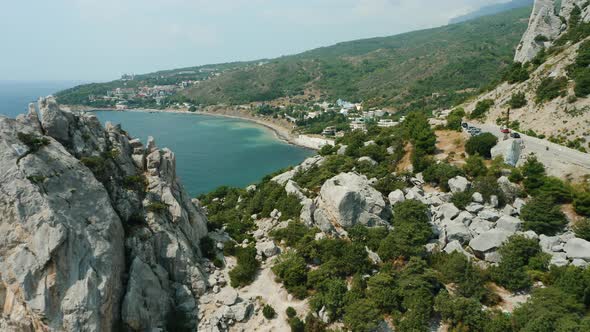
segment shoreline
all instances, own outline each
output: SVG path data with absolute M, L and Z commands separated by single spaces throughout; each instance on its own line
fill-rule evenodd
M 237 110 L 218 108 L 214 110 L 200 110 L 193 112 L 187 110 L 177 109 L 138 109 L 118 110 L 111 108 L 101 108 L 76 105 L 62 105 L 62 107 L 71 111 L 82 111 L 86 112 L 101 111 L 124 112 L 157 113 L 166 113 L 215 116 L 240 120 L 251 122 L 264 127 L 272 131 L 274 136 L 279 140 L 288 144 L 311 150 L 318 151 L 323 144 L 319 144 L 312 141 L 316 140 L 322 140 L 308 135 L 298 135 L 294 134 L 292 129 L 290 129 L 285 126 L 272 121 L 250 115 L 246 115 Z M 331 140 L 321 139 L 328 142 L 332 142 L 327 144 L 334 144 Z

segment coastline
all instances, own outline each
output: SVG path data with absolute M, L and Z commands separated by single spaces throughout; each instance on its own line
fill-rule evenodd
M 312 136 L 294 134 L 292 129 L 288 128 L 285 123 L 281 123 L 281 121 L 274 121 L 254 116 L 238 110 L 217 107 L 191 112 L 186 109 L 138 109 L 118 110 L 111 108 L 100 108 L 77 105 L 61 105 L 66 109 L 72 111 L 92 112 L 97 111 L 128 112 L 155 113 L 166 113 L 216 116 L 246 121 L 251 122 L 271 130 L 276 138 L 288 144 L 294 145 L 299 147 L 317 151 L 324 145 L 329 144 L 334 145 L 332 140 L 316 138 Z

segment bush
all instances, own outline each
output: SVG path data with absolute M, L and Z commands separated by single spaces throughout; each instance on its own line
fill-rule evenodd
M 436 297 L 434 309 L 441 314 L 442 319 L 450 323 L 451 330 L 477 331 L 481 331 L 485 323 L 486 319 L 485 311 L 482 310 L 481 303 L 475 299 L 449 295 L 447 292 L 443 291 Z
M 491 149 L 496 145 L 498 141 L 497 137 L 490 133 L 483 133 L 483 134 L 476 136 L 470 138 L 467 142 L 465 146 L 467 153 L 471 155 L 479 155 L 484 158 L 489 159 L 491 158 Z
M 550 101 L 558 97 L 565 97 L 565 90 L 567 86 L 567 78 L 563 77 L 558 78 L 548 77 L 542 80 L 536 91 L 536 103 L 543 103 L 547 101 Z
M 380 312 L 376 304 L 372 301 L 368 299 L 360 299 L 346 306 L 343 320 L 345 325 L 349 330 L 356 331 L 372 331 L 378 326 L 378 322 L 381 317 Z
M 159 214 L 165 213 L 168 209 L 168 205 L 162 202 L 156 201 L 152 202 L 146 206 L 147 211 L 154 213 Z
M 539 234 L 554 235 L 563 229 L 563 228 L 567 223 L 567 219 L 561 210 L 560 207 L 555 204 L 551 198 L 544 196 L 534 198 L 521 209 L 521 217 L 524 221 L 524 226 L 525 230 L 532 230 Z
M 128 176 L 123 179 L 123 184 L 124 188 L 130 190 L 140 192 L 144 192 L 147 185 L 147 181 L 143 176 L 139 175 L 134 175 L 136 176 Z
M 502 246 L 499 251 L 502 259 L 498 266 L 492 269 L 492 276 L 496 282 L 510 290 L 515 291 L 526 289 L 532 286 L 532 281 L 526 270 L 539 267 L 535 266 L 530 266 L 534 262 L 538 261 L 540 257 L 545 257 L 541 250 L 537 240 L 525 238 L 524 236 L 512 236 L 507 243 Z M 548 258 L 545 262 L 548 263 Z
M 273 307 L 268 304 L 266 304 L 263 308 L 262 312 L 264 317 L 267 319 L 274 319 L 276 315 L 276 312 Z
M 307 296 L 307 290 L 306 286 L 307 280 L 307 264 L 303 258 L 293 251 L 290 251 L 280 255 L 272 269 L 272 270 L 283 284 L 287 290 L 297 298 L 302 299 Z
M 466 160 L 466 164 L 462 167 L 466 174 L 473 178 L 486 175 L 488 171 L 486 166 L 482 157 L 478 155 L 470 155 Z
M 529 73 L 527 69 L 519 62 L 514 62 L 508 69 L 505 73 L 503 77 L 504 80 L 509 82 L 511 84 L 520 83 L 518 82 L 523 82 L 529 79 Z
M 479 177 L 474 180 L 472 188 L 473 192 L 479 192 L 483 197 L 486 202 L 490 202 L 492 196 L 496 196 L 498 199 L 498 205 L 502 206 L 506 204 L 506 196 L 503 191 L 499 188 L 496 177 L 491 176 L 482 176 L 484 177 Z
M 464 109 L 459 107 L 451 111 L 447 118 L 447 124 L 446 128 L 450 130 L 461 131 L 462 131 L 462 128 L 463 118 L 466 114 L 464 110 Z
M 466 192 L 460 192 L 454 193 L 451 199 L 451 201 L 455 206 L 461 210 L 464 210 L 468 204 L 469 205 L 472 201 L 472 196 L 473 192 L 469 191 L 464 191 Z
M 578 221 L 577 221 L 573 228 L 575 233 L 577 237 L 590 241 L 590 219 L 582 219 Z
M 38 137 L 36 134 L 30 133 L 17 132 L 17 138 L 24 144 L 29 148 L 30 152 L 34 152 L 38 151 L 41 147 L 48 145 L 50 143 L 49 139 L 48 139 L 44 137 Z
M 395 227 L 395 232 L 390 232 L 388 236 L 381 242 L 378 253 L 383 260 L 395 259 L 399 257 L 403 257 L 407 258 L 424 254 L 424 246 L 433 236 L 432 229 L 428 222 L 429 219 L 427 206 L 415 200 L 408 200 L 398 204 L 394 208 L 393 226 Z
M 561 180 L 557 178 L 553 177 L 543 177 L 543 184 L 532 194 L 539 196 L 543 196 L 547 197 L 551 199 L 555 202 L 561 204 L 568 203 L 572 201 L 572 190 L 570 186 L 566 184 Z
M 300 319 L 297 317 L 293 317 L 288 320 L 289 325 L 291 329 L 291 332 L 305 332 L 305 323 Z
M 575 195 L 574 201 L 573 205 L 576 212 L 577 213 L 584 216 L 590 216 L 590 193 L 586 192 L 580 192 Z
M 256 259 L 256 249 L 251 246 L 244 248 L 236 247 L 236 251 L 237 263 L 236 267 L 229 272 L 230 282 L 232 287 L 236 288 L 241 287 L 248 285 L 254 281 L 257 272 L 259 267 L 259 263 Z
M 343 308 L 345 304 L 345 295 L 347 291 L 347 287 L 345 281 L 341 279 L 333 278 L 331 279 L 323 280 L 320 284 L 316 286 L 316 292 L 310 300 L 310 306 L 314 311 L 318 312 L 324 307 L 331 322 L 339 318 L 343 313 Z
M 484 99 L 486 100 L 479 101 L 476 105 L 475 109 L 469 114 L 469 119 L 480 119 L 485 118 L 485 117 L 492 106 L 495 104 L 493 100 L 489 99 Z
M 463 175 L 463 172 L 457 167 L 453 165 L 445 163 L 431 164 L 423 173 L 424 180 L 426 181 L 440 186 L 442 190 L 447 191 L 449 190 L 448 184 L 448 180 L 460 175 Z
M 292 318 L 297 316 L 297 314 L 296 310 L 292 307 L 288 307 L 286 310 L 286 314 L 288 318 Z
M 516 93 L 513 93 L 508 103 L 512 109 L 518 109 L 523 107 L 526 106 L 527 102 L 525 94 L 526 93 L 520 92 Z
M 305 235 L 310 233 L 315 234 L 315 230 L 309 228 L 300 222 L 290 221 L 286 228 L 283 228 L 272 231 L 270 235 L 276 240 L 280 242 L 284 240 L 287 245 L 292 247 L 296 245 Z

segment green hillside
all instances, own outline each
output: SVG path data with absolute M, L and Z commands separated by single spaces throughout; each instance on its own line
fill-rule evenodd
M 118 80 L 107 83 L 83 85 L 57 94 L 59 102 L 66 104 L 81 104 L 93 106 L 113 106 L 115 101 L 97 98 L 118 87 L 133 87 L 172 84 L 177 84 L 186 80 L 200 80 L 199 84 L 180 91 L 164 100 L 160 107 L 179 101 L 190 101 L 196 104 L 208 105 L 217 104 L 239 104 L 274 100 L 283 97 L 300 97 L 304 100 L 335 100 L 339 98 L 355 101 L 364 101 L 367 106 L 379 106 L 406 110 L 444 107 L 463 101 L 499 79 L 504 68 L 511 64 L 514 50 L 526 28 L 531 8 L 523 8 L 452 25 L 393 36 L 360 40 L 342 43 L 276 59 L 205 66 L 172 70 L 137 76 L 133 81 Z M 137 98 L 129 101 L 130 106 L 144 106 L 145 100 Z
M 231 70 L 183 93 L 193 101 L 204 104 L 215 104 L 219 103 L 236 104 L 257 101 L 266 101 L 281 97 L 300 95 L 306 90 L 319 92 L 323 98 L 332 99 L 340 98 L 356 101 L 364 100 L 370 105 L 412 109 L 427 106 L 431 108 L 448 105 L 475 94 L 475 90 L 483 88 L 500 78 L 503 68 L 512 62 L 514 50 L 527 26 L 530 7 L 516 10 L 444 27 L 413 32 L 390 37 L 376 38 L 347 42 L 273 60 L 265 65 Z M 441 94 L 438 98 L 432 98 L 433 93 Z

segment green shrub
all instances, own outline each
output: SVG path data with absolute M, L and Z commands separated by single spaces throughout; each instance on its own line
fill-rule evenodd
M 399 257 L 403 257 L 407 258 L 424 254 L 424 245 L 433 237 L 432 229 L 428 222 L 428 208 L 423 204 L 414 200 L 408 200 L 398 204 L 394 208 L 394 213 L 393 224 L 396 232 L 392 232 L 382 241 L 378 251 L 379 256 L 384 260 L 395 259 Z
M 289 306 L 286 310 L 286 314 L 288 318 L 292 318 L 297 316 L 297 314 L 296 310 L 292 307 Z
M 487 318 L 485 312 L 482 308 L 481 303 L 475 299 L 449 295 L 445 290 L 436 297 L 434 308 L 437 312 L 441 314 L 442 319 L 450 324 L 451 330 L 478 331 L 482 331 L 482 330 Z
M 82 157 L 80 160 L 82 164 L 83 164 L 91 170 L 93 174 L 95 174 L 98 178 L 101 174 L 102 176 L 106 169 L 106 160 L 103 158 L 99 156 L 88 156 L 86 157 Z
M 128 176 L 123 179 L 123 187 L 126 189 L 140 192 L 145 191 L 145 189 L 147 185 L 147 181 L 143 176 L 139 175 L 134 175 L 136 176 Z
M 40 148 L 49 144 L 50 142 L 48 138 L 44 137 L 40 137 L 35 134 L 31 133 L 27 133 L 19 132 L 17 134 L 17 138 L 24 144 L 28 147 L 31 152 L 35 152 L 39 150 Z
M 393 191 L 398 189 L 402 189 L 406 187 L 406 182 L 401 178 L 397 176 L 392 174 L 388 174 L 388 175 L 379 179 L 373 186 L 377 190 L 386 196 Z
M 557 178 L 553 177 L 546 177 L 542 179 L 543 184 L 538 189 L 533 192 L 534 195 L 539 196 L 543 196 L 547 197 L 551 199 L 555 202 L 561 204 L 570 203 L 573 198 L 572 192 L 572 188 L 561 180 Z
M 449 190 L 448 181 L 456 176 L 463 175 L 463 171 L 457 167 L 453 165 L 440 162 L 442 163 L 434 164 L 430 165 L 423 173 L 424 181 L 440 186 L 442 190 L 447 191 Z
M 529 73 L 525 66 L 518 62 L 514 62 L 508 69 L 504 74 L 503 79 L 511 84 L 520 83 L 518 82 L 523 82 L 529 79 Z
M 232 287 L 236 288 L 241 287 L 248 285 L 253 282 L 256 276 L 259 267 L 259 263 L 256 259 L 256 249 L 251 246 L 244 248 L 236 247 L 236 251 L 237 263 L 236 267 L 229 272 L 230 282 Z
M 584 216 L 590 216 L 590 193 L 586 192 L 580 192 L 575 195 L 574 201 L 573 205 L 576 212 L 577 213 Z
M 486 100 L 479 101 L 476 105 L 475 109 L 469 114 L 469 119 L 480 119 L 485 118 L 485 117 L 492 106 L 495 104 L 493 100 L 489 99 L 484 99 Z
M 307 280 L 307 265 L 304 259 L 295 252 L 293 251 L 289 251 L 279 256 L 272 269 L 275 274 L 283 284 L 288 291 L 297 298 L 302 299 L 307 296 L 307 290 L 306 286 Z
M 467 142 L 465 146 L 467 153 L 471 155 L 478 155 L 484 158 L 489 159 L 491 158 L 491 149 L 497 144 L 498 140 L 496 136 L 490 133 L 484 133 L 477 136 L 471 137 Z
M 468 204 L 469 205 L 472 201 L 472 197 L 473 193 L 472 191 L 467 191 L 463 192 L 460 192 L 454 193 L 451 199 L 451 202 L 458 208 L 462 210 L 464 210 Z
M 580 220 L 576 222 L 573 228 L 575 233 L 577 237 L 590 241 L 590 219 L 585 218 Z
M 264 317 L 267 319 L 274 319 L 276 315 L 276 312 L 273 307 L 268 304 L 266 304 L 263 308 L 262 312 Z
M 168 205 L 165 203 L 158 201 L 153 201 L 146 206 L 147 211 L 157 214 L 161 214 L 166 212 L 167 210 L 168 212 Z
M 521 209 L 521 219 L 525 221 L 524 226 L 525 230 L 533 230 L 538 234 L 553 235 L 562 230 L 567 223 L 567 219 L 561 210 L 559 206 L 555 204 L 551 198 L 544 196 L 534 198 Z
M 526 93 L 520 92 L 516 93 L 513 93 L 508 103 L 512 109 L 518 109 L 523 107 L 527 105 L 527 100 L 525 94 Z
M 300 222 L 290 221 L 286 228 L 277 229 L 271 232 L 271 236 L 276 240 L 280 242 L 284 240 L 287 246 L 294 246 L 307 234 L 315 234 L 315 230 L 309 228 Z
M 324 307 L 331 322 L 334 321 L 342 316 L 345 303 L 345 296 L 347 292 L 347 286 L 344 280 L 337 278 L 332 278 L 321 281 L 316 287 L 316 293 L 311 298 L 309 302 L 312 310 L 318 312 Z
M 499 188 L 496 177 L 490 176 L 484 176 L 477 178 L 473 181 L 472 190 L 481 194 L 486 202 L 490 202 L 492 196 L 496 196 L 498 199 L 498 203 L 500 207 L 506 204 L 506 196 L 503 191 Z
M 297 317 L 293 317 L 288 320 L 288 323 L 291 329 L 291 332 L 305 332 L 305 324 L 302 320 Z
M 447 124 L 446 128 L 450 130 L 461 131 L 462 131 L 462 127 L 463 119 L 464 118 L 466 114 L 464 110 L 465 109 L 458 107 L 460 108 L 453 109 L 447 118 Z
M 373 331 L 378 325 L 379 320 L 381 317 L 380 312 L 376 304 L 369 299 L 360 299 L 346 306 L 343 320 L 345 325 L 349 330 L 356 331 Z
M 563 77 L 558 78 L 548 77 L 542 80 L 536 91 L 536 103 L 543 103 L 547 101 L 550 101 L 558 97 L 564 97 L 565 95 L 567 84 L 567 78 Z
M 537 240 L 527 238 L 523 236 L 513 236 L 499 250 L 502 259 L 498 266 L 492 269 L 492 277 L 499 284 L 510 290 L 515 291 L 526 289 L 532 286 L 532 281 L 526 270 L 533 268 L 539 268 L 546 269 L 547 266 L 529 266 L 534 262 L 538 261 L 541 256 L 548 266 L 548 260 L 545 254 L 543 254 Z
M 471 155 L 467 158 L 463 169 L 466 174 L 472 178 L 476 178 L 480 176 L 483 176 L 487 174 L 488 170 L 486 166 L 482 157 L 478 155 Z

